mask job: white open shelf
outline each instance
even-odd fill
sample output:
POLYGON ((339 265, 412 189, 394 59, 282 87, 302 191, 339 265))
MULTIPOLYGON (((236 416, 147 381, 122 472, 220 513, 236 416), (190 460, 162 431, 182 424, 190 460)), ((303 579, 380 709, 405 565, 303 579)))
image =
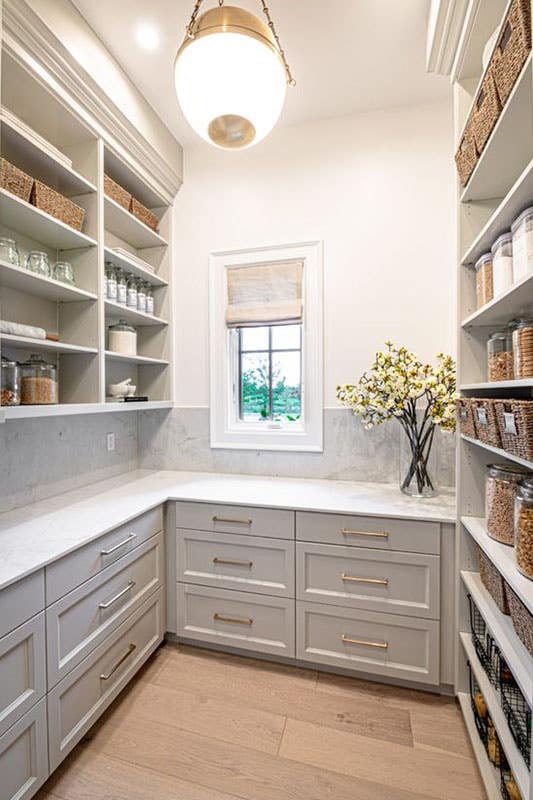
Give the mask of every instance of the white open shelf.
POLYGON ((104 208, 105 218, 105 229, 113 234, 136 249, 141 249, 167 246, 166 240, 135 217, 129 212, 109 197, 105 196, 104 208))
POLYGON ((531 160, 533 145, 533 102, 531 86, 532 82, 532 55, 530 54, 481 155, 469 181, 460 198, 461 203, 492 198, 503 198, 531 160), (513 148, 509 147, 509 141, 513 141, 513 148))
POLYGON ((533 469, 533 462, 525 460, 502 449, 491 446, 471 437, 461 434, 461 439, 482 449, 494 454, 500 458, 503 458, 519 464, 529 469, 533 469))
POLYGON ((11 264, 0 259, 0 286, 6 287, 51 301, 64 302, 71 302, 97 300, 97 295, 87 291, 32 272, 24 268, 11 264))
POLYGON ((462 328, 494 326, 507 324, 511 318, 530 312, 533 300, 533 274, 525 276, 521 281, 514 284, 505 292, 468 316, 461 322, 462 328))
POLYGON ((107 360, 126 363, 143 365, 152 365, 167 366, 169 362, 163 359, 144 356, 139 355, 135 356, 121 354, 106 349, 105 355, 107 360))
POLYGON ((71 197, 88 193, 96 192, 96 186, 75 170, 67 165, 50 151, 46 150, 35 140, 30 138, 27 133, 10 120, 2 118, 2 155, 17 165, 23 164, 25 173, 37 178, 66 196, 71 197))
POLYGON ((510 0, 479 0, 468 4, 465 23, 458 47, 452 72, 454 79, 461 80, 475 78, 480 75, 483 51, 487 41, 495 29, 501 22, 509 4, 510 0))
POLYGON ((91 354, 98 354, 98 348, 70 344, 48 340, 37 339, 6 334, 1 334, 0 339, 0 343, 2 346, 6 345, 13 349, 30 350, 37 352, 68 353, 91 354))
POLYGON ((484 391, 496 389, 503 389, 508 390, 529 388, 533 388, 533 378, 527 378, 525 379, 517 379, 501 381, 484 382, 468 384, 464 384, 460 386, 460 391, 484 391))
POLYGON ((24 406, 0 407, 0 421, 33 418, 65 416, 84 414, 117 413, 145 410, 169 409, 173 407, 172 401, 158 401, 136 402, 129 403, 119 402, 89 403, 24 406))
POLYGON ((123 319, 132 323, 136 326, 164 326, 168 325, 168 321, 153 315, 148 314, 106 299, 105 304, 106 316, 110 317, 123 319))
POLYGON ((0 219, 3 225, 47 246, 60 250, 66 250, 87 247, 92 247, 97 244, 95 240, 83 233, 76 230, 34 206, 11 194, 4 189, 0 188, 0 219))
POLYGON ((485 518, 462 516, 461 521, 471 536, 495 566, 521 601, 533 615, 533 582, 521 574, 517 569, 514 548, 496 541, 487 535, 485 518))
POLYGON ((457 696, 461 709, 474 754, 485 788, 488 800, 503 800, 500 789, 499 772, 493 766, 488 757, 487 753, 478 733, 471 705, 470 694, 461 691, 457 696))
POLYGON ((512 736, 498 696, 479 660, 470 634, 462 633, 460 637, 462 645, 486 703, 493 723, 515 779, 523 798, 529 798, 529 772, 524 760, 516 745, 512 736))
POLYGON ((124 270, 133 274, 137 277, 141 278, 149 282, 154 286, 168 286, 167 281, 162 278, 156 273, 148 269, 143 268, 133 260, 121 254, 117 254, 112 248, 106 246, 104 249, 106 260, 109 260, 124 270))
POLYGON ((533 707, 533 658, 517 636, 510 617, 501 613, 494 601, 482 583, 479 573, 468 571, 461 571, 461 578, 467 590, 486 623, 496 643, 505 656, 506 661, 528 703, 533 707))

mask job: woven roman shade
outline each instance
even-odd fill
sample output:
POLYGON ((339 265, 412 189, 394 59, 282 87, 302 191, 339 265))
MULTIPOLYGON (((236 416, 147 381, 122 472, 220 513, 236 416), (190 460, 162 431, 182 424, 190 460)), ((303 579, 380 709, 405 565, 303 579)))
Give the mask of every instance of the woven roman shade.
POLYGON ((227 297, 226 320, 227 327, 252 327, 267 325, 298 323, 302 321, 303 313, 302 287, 303 283, 303 260, 290 261, 248 266, 231 266, 227 268, 227 297))

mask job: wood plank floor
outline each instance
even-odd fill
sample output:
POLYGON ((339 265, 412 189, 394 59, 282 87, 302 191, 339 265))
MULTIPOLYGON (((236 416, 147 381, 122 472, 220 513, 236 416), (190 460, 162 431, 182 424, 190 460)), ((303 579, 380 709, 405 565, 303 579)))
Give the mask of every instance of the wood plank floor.
POLYGON ((261 800, 456 800, 460 797, 485 800, 485 796, 456 701, 429 694, 191 648, 167 644, 160 649, 82 743, 71 754, 38 795, 38 800, 261 800))

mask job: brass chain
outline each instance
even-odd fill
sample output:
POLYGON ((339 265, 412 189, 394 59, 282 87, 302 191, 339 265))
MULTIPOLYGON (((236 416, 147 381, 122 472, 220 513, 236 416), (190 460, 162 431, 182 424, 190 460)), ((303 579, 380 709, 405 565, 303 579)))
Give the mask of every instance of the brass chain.
MULTIPOLYGON (((269 27, 276 42, 278 50, 284 66, 287 78, 287 81, 290 86, 295 86, 296 82, 292 75, 290 67, 288 63, 273 21, 271 17, 270 12, 265 0, 261 0, 262 8, 267 20, 269 27)), ((196 0, 191 16, 190 21, 186 29, 187 37, 193 39, 194 37, 194 28, 203 0, 196 0)), ((218 0, 219 6, 221 8, 225 0, 218 0)))
POLYGON ((296 82, 292 75, 291 70, 286 58, 285 53, 281 45, 280 40, 271 17, 270 12, 265 0, 261 0, 263 11, 267 19, 269 27, 275 39, 286 73, 287 81, 290 86, 295 86, 296 82))

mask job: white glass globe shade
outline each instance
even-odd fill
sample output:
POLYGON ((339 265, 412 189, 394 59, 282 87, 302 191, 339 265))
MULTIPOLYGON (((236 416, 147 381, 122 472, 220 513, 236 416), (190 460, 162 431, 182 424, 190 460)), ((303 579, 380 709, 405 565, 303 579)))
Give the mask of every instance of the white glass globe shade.
POLYGON ((271 47, 252 36, 235 32, 215 32, 191 41, 179 54, 175 66, 175 85, 180 106, 191 127, 207 142, 226 149, 243 149, 259 142, 272 130, 280 115, 285 100, 287 83, 284 67, 278 55, 271 47))

